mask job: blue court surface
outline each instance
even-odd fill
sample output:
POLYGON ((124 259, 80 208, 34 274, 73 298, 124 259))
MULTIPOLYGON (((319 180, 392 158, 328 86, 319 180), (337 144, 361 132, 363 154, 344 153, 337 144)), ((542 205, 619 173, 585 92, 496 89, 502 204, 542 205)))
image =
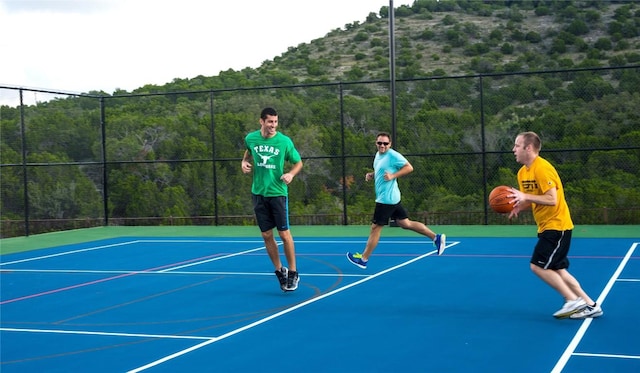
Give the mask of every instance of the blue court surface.
POLYGON ((383 238, 366 270, 351 265, 344 256, 347 251, 362 251, 367 237, 295 239, 301 283, 296 292, 282 293, 260 238, 124 237, 2 255, 0 264, 1 288, 0 311, 1 372, 33 372, 482 372, 640 372, 640 252, 638 239, 573 238, 570 269, 588 293, 603 306, 604 316, 588 320, 554 319, 552 315, 564 301, 529 270, 529 257, 536 238, 449 238, 446 253, 438 257, 431 243, 418 237, 383 238))

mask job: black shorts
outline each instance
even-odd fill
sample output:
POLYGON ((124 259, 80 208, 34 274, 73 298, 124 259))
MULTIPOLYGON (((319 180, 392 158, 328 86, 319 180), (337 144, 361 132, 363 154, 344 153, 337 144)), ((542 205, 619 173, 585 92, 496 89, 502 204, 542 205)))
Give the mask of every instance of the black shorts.
POLYGON ((257 222, 261 232, 265 232, 277 228, 278 231, 284 231, 289 229, 288 197, 284 196, 270 197, 266 197, 259 195, 252 194, 252 198, 254 210, 257 222))
POLYGON ((396 220, 402 220, 408 218, 408 214, 405 208, 400 203, 393 205, 378 203, 376 203, 374 214, 372 221, 373 224, 381 225, 385 225, 389 224, 390 218, 396 220))
POLYGON ((571 242, 572 230, 561 231, 553 230, 548 230, 538 234, 538 240, 531 258, 531 263, 544 269, 553 269, 551 270, 567 269, 569 266, 568 254, 571 242))

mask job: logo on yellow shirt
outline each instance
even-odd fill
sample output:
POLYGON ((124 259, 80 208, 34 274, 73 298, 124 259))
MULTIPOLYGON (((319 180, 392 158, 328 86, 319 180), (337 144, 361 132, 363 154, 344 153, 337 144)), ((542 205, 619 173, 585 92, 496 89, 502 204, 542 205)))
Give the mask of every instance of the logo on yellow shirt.
POLYGON ((522 182, 523 188, 525 192, 532 192, 538 189, 538 186, 536 181, 534 180, 523 180, 522 182))

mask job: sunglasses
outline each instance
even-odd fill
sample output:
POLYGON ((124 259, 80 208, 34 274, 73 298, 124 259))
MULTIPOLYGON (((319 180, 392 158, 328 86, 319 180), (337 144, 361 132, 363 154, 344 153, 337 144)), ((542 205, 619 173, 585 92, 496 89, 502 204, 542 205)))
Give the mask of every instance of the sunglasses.
POLYGON ((387 146, 391 143, 387 142, 378 141, 376 144, 378 145, 382 145, 387 146))

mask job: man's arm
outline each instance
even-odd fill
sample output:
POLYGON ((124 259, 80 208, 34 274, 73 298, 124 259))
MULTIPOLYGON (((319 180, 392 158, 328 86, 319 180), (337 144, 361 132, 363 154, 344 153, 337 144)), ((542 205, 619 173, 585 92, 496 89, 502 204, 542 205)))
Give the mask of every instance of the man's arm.
POLYGON ((252 167, 251 160, 251 156, 249 151, 247 150, 246 149, 241 162, 242 172, 246 174, 247 173, 251 172, 252 167))
POLYGON ((545 205, 554 206, 557 204, 557 189, 554 186, 541 195, 537 195, 524 193, 516 189, 512 189, 513 194, 509 196, 512 197, 514 205, 517 206, 521 204, 524 206, 526 205, 530 205, 533 203, 541 205, 545 205))
POLYGON ((513 217, 517 217, 520 212, 531 208, 532 203, 543 205, 553 206, 557 204, 557 189, 554 186, 542 195, 537 195, 524 193, 512 187, 512 194, 508 196, 511 197, 514 207, 509 216, 509 218, 513 217))
POLYGON ((303 161, 298 161, 300 162, 294 164, 290 170, 290 171, 282 175, 281 178, 285 183, 285 184, 289 184, 293 179, 301 170, 303 166, 303 161))
POLYGON ((412 172, 413 168, 411 164, 407 161, 399 170, 392 174, 388 172, 385 172, 384 179, 387 181, 404 176, 412 172))

